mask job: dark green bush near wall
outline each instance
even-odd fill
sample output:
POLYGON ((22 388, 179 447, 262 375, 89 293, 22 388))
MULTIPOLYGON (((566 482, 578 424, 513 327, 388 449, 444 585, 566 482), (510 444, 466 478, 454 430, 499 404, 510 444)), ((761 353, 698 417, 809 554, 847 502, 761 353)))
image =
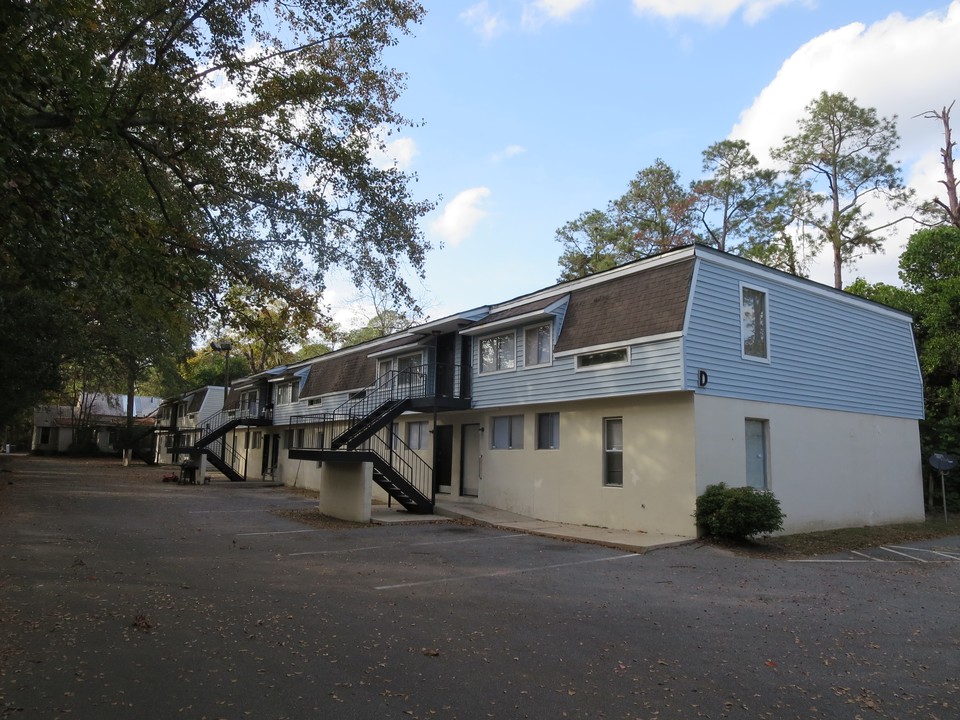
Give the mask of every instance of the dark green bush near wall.
POLYGON ((755 535, 769 534, 781 530, 785 516, 776 497, 771 492, 747 487, 729 487, 724 483, 718 483, 707 487, 704 493, 697 498, 695 519, 697 523, 708 536, 725 539, 745 539, 755 535))

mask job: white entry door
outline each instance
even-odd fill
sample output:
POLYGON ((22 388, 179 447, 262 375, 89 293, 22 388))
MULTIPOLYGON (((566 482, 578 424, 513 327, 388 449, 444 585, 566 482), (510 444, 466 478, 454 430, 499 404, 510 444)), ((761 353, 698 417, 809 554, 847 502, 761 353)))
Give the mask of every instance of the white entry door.
POLYGON ((754 419, 746 419, 745 423, 746 449, 746 482, 748 486, 760 489, 768 489, 768 460, 767 456, 768 436, 768 424, 766 420, 754 419))
POLYGON ((462 430, 461 444, 461 495, 477 497, 479 493, 479 488, 482 471, 482 452, 480 424, 465 424, 461 426, 462 430))

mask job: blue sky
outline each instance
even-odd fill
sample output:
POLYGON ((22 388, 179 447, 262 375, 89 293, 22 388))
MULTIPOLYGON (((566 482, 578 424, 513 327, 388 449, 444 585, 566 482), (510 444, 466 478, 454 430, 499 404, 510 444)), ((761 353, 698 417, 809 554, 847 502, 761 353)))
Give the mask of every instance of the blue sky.
MULTIPOLYGON (((960 1, 814 0, 425 0, 427 19, 386 55, 386 62, 407 74, 407 89, 397 106, 403 114, 424 124, 391 137, 391 159, 418 176, 417 196, 438 200, 438 208, 422 221, 426 236, 436 247, 428 257, 425 279, 413 281, 427 315, 434 318, 474 306, 505 300, 553 284, 559 273, 555 231, 566 222, 623 194, 632 177, 659 157, 679 171, 684 185, 701 176, 701 150, 726 137, 746 138, 760 159, 785 135, 793 133, 806 104, 823 90, 844 92, 885 116, 897 115, 903 141, 900 154, 905 179, 925 198, 936 194, 941 128, 937 122, 912 117, 926 110, 939 109, 960 96, 960 1)), ((888 242, 886 255, 861 260, 845 277, 895 283, 899 250, 912 228, 902 227, 888 242)), ((347 302, 353 293, 343 279, 332 281, 327 299, 347 326, 363 310, 347 302)), ((828 283, 833 279, 827 257, 813 264, 811 278, 828 283)))

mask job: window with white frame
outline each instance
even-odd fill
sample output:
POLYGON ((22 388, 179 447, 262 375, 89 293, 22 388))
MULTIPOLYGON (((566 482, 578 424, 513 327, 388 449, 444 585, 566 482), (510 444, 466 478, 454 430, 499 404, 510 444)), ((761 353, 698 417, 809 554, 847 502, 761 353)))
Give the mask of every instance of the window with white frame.
POLYGON ((629 354, 627 348, 616 348, 614 349, 600 351, 578 355, 576 359, 576 366, 578 370, 622 365, 626 365, 629 361, 629 354))
POLYGON ((497 416, 492 419, 492 426, 491 449, 523 449, 524 421, 524 415, 511 415, 509 416, 497 416))
POLYGON ((558 449, 560 446, 560 427, 559 418, 560 416, 558 412, 542 413, 537 414, 537 449, 558 449))
POLYGON ((621 417, 613 417, 603 419, 604 446, 603 467, 603 483, 606 486, 619 487, 623 486, 623 421, 621 417))
POLYGON ((240 409, 251 411, 255 410, 257 405, 257 390, 250 390, 241 393, 240 398, 240 409))
POLYGON ((745 285, 741 285, 741 322, 742 356, 747 359, 769 360, 768 331, 767 293, 762 290, 745 285))
POLYGON ((290 404, 299 400, 299 381, 295 381, 291 383, 285 383, 277 386, 276 395, 276 405, 282 405, 290 404))
POLYGON ((262 433, 258 431, 254 431, 252 435, 252 439, 251 448, 254 449, 258 449, 261 447, 261 443, 262 433))
POLYGON ((552 330, 550 322, 536 327, 526 328, 524 332, 524 366, 529 367, 541 365, 549 365, 552 361, 552 330))
POLYGON ((397 358, 397 372, 398 386, 403 394, 423 394, 423 390, 422 353, 418 353, 397 358))
POLYGON ((426 449, 428 445, 428 423, 424 421, 418 421, 416 422, 410 422, 406 423, 407 438, 406 443, 411 449, 418 450, 426 449))
POLYGON ((516 369, 516 339, 514 330, 507 333, 480 339, 479 366, 480 374, 512 370, 516 369))

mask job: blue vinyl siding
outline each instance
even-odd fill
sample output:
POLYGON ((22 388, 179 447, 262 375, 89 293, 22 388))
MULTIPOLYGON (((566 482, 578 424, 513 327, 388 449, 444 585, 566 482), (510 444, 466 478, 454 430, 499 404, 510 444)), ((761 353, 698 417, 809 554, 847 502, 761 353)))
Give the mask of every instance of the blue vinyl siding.
MULTIPOLYGON (((681 390, 682 379, 682 359, 680 338, 635 346, 630 347, 630 363, 624 366, 576 371, 575 356, 554 357, 552 365, 487 375, 475 374, 473 384, 473 407, 480 409, 524 404, 552 402, 681 390)), ((477 341, 474 345, 474 368, 477 367, 477 341)))
POLYGON ((686 387, 696 388, 698 370, 705 370, 710 378, 706 387, 696 391, 711 395, 909 418, 923 417, 923 393, 909 317, 893 314, 869 303, 830 296, 771 272, 740 273, 734 268, 700 259, 693 295, 692 306, 684 343, 686 387), (767 292, 769 363, 741 359, 740 281, 767 292))

